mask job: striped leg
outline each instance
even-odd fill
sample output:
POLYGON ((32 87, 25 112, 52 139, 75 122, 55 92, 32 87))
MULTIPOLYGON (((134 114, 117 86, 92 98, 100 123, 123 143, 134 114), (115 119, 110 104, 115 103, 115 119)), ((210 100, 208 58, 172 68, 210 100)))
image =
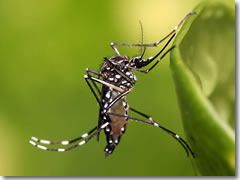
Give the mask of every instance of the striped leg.
POLYGON ((124 92, 124 90, 123 89, 109 83, 94 77, 89 75, 84 75, 85 80, 86 79, 91 79, 89 80, 94 81, 107 86, 113 89, 114 89, 119 92, 124 92))
POLYGON ((116 47, 117 46, 133 46, 148 47, 155 47, 159 45, 157 44, 159 44, 165 40, 170 36, 176 32, 179 28, 185 21, 188 17, 194 14, 196 14, 196 12, 191 12, 187 14, 174 29, 168 34, 163 38, 160 40, 154 43, 148 44, 138 44, 122 43, 113 43, 113 42, 110 44, 114 52, 117 56, 120 56, 120 54, 116 47))
MULTIPOLYGON (((101 96, 101 92, 96 83, 97 82, 91 79, 92 76, 89 74, 92 73, 98 75, 100 78, 101 74, 98 72, 87 68, 86 71, 88 75, 85 75, 84 77, 90 89, 98 103, 101 111, 103 110, 103 105, 101 101, 100 100, 101 96), (90 83, 89 80, 92 82, 95 88, 96 90, 97 88, 98 95, 97 94, 90 83), (99 95, 99 97, 97 96, 99 95)), ((98 123, 97 128, 99 128, 103 122, 99 115, 98 119, 98 123)), ((110 117, 106 114, 106 117, 109 122, 111 121, 110 117)), ((99 141, 100 135, 100 133, 98 133, 97 136, 97 141, 99 141)), ((100 83, 99 81, 98 83, 100 83)))
MULTIPOLYGON (((138 66, 138 68, 141 68, 146 66, 152 62, 154 60, 161 54, 162 54, 162 53, 167 47, 174 37, 175 37, 176 33, 174 33, 164 46, 154 57, 151 57, 144 61, 141 61, 138 66)), ((162 58, 163 60, 163 57, 171 50, 167 50, 167 52, 161 57, 160 58, 157 62, 159 62, 162 58)), ((148 71, 145 73, 149 72, 149 70, 145 70, 148 71)), ((170 49, 172 49, 171 47, 170 49)))
POLYGON ((134 67, 128 66, 128 68, 133 70, 141 72, 146 74, 150 72, 166 55, 172 50, 176 47, 174 46, 173 46, 166 51, 150 68, 146 70, 139 69, 146 66, 152 62, 154 60, 164 51, 167 46, 171 41, 176 34, 173 34, 172 36, 162 49, 160 50, 158 54, 157 54, 153 57, 148 58, 147 60, 143 60, 141 59, 138 65, 140 67, 134 67))
POLYGON ((135 109, 130 107, 129 110, 130 110, 146 118, 151 121, 152 121, 152 117, 141 112, 135 109))
POLYGON ((30 143, 34 146, 41 149, 49 151, 55 151, 59 152, 68 151, 78 147, 88 142, 89 141, 103 129, 110 124, 108 123, 110 122, 107 122, 105 123, 91 135, 87 138, 79 143, 67 148, 48 148, 44 146, 37 144, 37 143, 30 140, 30 143))
POLYGON ((176 47, 174 46, 173 46, 167 50, 154 64, 147 70, 145 70, 145 73, 149 73, 162 59, 172 50, 176 47))
MULTIPOLYGON (((148 73, 164 58, 168 53, 176 47, 177 46, 173 46, 167 50, 149 69, 145 70, 143 70, 138 68, 132 67, 127 67, 134 70, 137 71, 147 74, 148 73)), ((162 52, 160 51, 155 57, 151 58, 148 59, 148 60, 140 62, 142 63, 138 65, 141 65, 140 68, 146 66, 152 62, 156 57, 156 56, 160 55, 158 54, 162 52)))
POLYGON ((119 92, 122 92, 114 99, 113 100, 109 105, 107 108, 104 108, 97 95, 90 83, 88 82, 89 78, 91 81, 95 81, 99 83, 107 86, 117 90, 118 87, 101 80, 98 79, 88 75, 89 76, 85 75, 84 77, 89 87, 94 95, 94 96, 98 102, 99 105, 102 110, 103 108, 103 111, 107 116, 106 112, 119 100, 123 97, 127 95, 130 91, 131 93, 132 88, 127 91, 124 91, 124 90, 120 88, 118 88, 122 90, 120 91, 119 89, 119 92))
POLYGON ((189 155, 189 151, 194 159, 196 157, 192 150, 185 140, 180 137, 180 136, 173 132, 162 126, 158 123, 152 120, 144 120, 137 118, 124 115, 108 112, 109 115, 117 116, 135 120, 146 123, 153 125, 161 129, 166 132, 179 142, 185 150, 187 154, 188 157, 189 155))
POLYGON ((82 139, 87 137, 93 133, 97 128, 98 127, 95 127, 87 133, 84 134, 79 137, 76 138, 71 140, 63 141, 59 141, 55 142, 47 140, 42 140, 35 137, 31 137, 32 140, 42 144, 56 145, 57 144, 66 145, 71 144, 82 139))
MULTIPOLYGON (((91 69, 87 68, 86 69, 87 75, 90 76, 91 76, 90 73, 97 75, 98 75, 98 79, 101 75, 102 77, 101 73, 91 69)), ((101 95, 101 91, 100 90, 95 82, 96 81, 92 81, 92 82, 94 86, 97 90, 99 95, 101 95)))

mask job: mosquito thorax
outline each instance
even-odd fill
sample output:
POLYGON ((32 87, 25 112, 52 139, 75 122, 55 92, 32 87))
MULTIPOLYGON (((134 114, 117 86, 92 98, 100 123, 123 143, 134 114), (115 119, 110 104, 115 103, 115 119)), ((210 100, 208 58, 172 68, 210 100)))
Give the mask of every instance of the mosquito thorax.
POLYGON ((124 65, 128 64, 129 60, 128 56, 113 56, 109 58, 104 57, 106 58, 104 58, 105 61, 109 61, 113 63, 115 65, 124 65))
POLYGON ((106 58, 105 56, 104 61, 104 62, 101 68, 101 73, 103 77, 103 80, 108 82, 123 89, 125 91, 130 90, 128 89, 132 88, 136 81, 137 80, 136 77, 132 71, 129 59, 127 56, 112 56, 114 57, 106 58))

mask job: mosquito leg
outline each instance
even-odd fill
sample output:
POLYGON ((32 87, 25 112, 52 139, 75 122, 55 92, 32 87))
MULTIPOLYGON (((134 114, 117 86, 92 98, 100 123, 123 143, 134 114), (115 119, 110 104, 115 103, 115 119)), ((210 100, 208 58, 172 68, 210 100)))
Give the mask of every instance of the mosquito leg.
MULTIPOLYGON (((94 96, 98 103, 101 109, 103 110, 104 108, 98 97, 96 93, 91 85, 88 80, 92 80, 90 81, 95 83, 96 82, 97 82, 101 84, 105 85, 111 88, 115 88, 115 89, 117 88, 122 90, 120 91, 124 91, 120 88, 118 88, 118 87, 104 81, 93 77, 90 75, 85 75, 84 77, 89 87, 94 95, 94 96)), ((99 96, 101 94, 99 89, 98 88, 99 92, 99 96)), ((113 102, 115 101, 112 102, 116 103, 118 101, 113 102)))
MULTIPOLYGON (((127 91, 120 94, 115 98, 113 100, 108 106, 109 107, 104 108, 97 95, 90 83, 88 81, 89 79, 92 80, 90 79, 95 80, 91 78, 93 78, 94 77, 88 76, 85 75, 84 77, 88 85, 95 97, 95 98, 97 101, 100 107, 103 111, 105 113, 120 99, 128 94, 132 89, 132 88, 127 91)), ((103 81, 97 81, 97 82, 101 83, 103 82, 105 86, 106 85, 109 84, 110 86, 108 87, 114 87, 112 86, 117 87, 113 85, 108 83, 106 84, 105 83, 107 82, 103 81)), ((100 80, 98 79, 96 79, 95 77, 96 80, 100 80)))
MULTIPOLYGON (((88 80, 91 78, 87 78, 84 76, 87 84, 88 84, 89 87, 93 94, 99 105, 102 110, 103 108, 102 103, 101 103, 99 98, 94 90, 92 86, 89 82, 88 80)), ((89 77, 88 75, 87 77, 89 77)))
POLYGON ((130 107, 129 110, 130 110, 146 118, 151 121, 152 121, 152 117, 148 115, 146 115, 146 114, 139 111, 135 109, 130 107))
MULTIPOLYGON (((94 96, 98 103, 100 107, 100 111, 101 111, 100 114, 103 110, 104 108, 102 102, 100 102, 100 100, 97 95, 90 83, 87 81, 90 79, 85 78, 86 81, 94 96)), ((103 122, 101 117, 101 113, 100 115, 99 113, 99 116, 97 128, 99 128, 103 122)), ((99 95, 101 96, 101 93, 98 87, 95 82, 96 81, 94 81, 91 79, 90 78, 91 81, 94 85, 97 90, 99 95)), ((109 123, 111 120, 108 114, 104 114, 106 115, 102 118, 107 118, 104 120, 108 120, 109 123)), ((99 141, 100 133, 99 135, 100 131, 97 135, 97 141, 99 141)), ((89 73, 88 76, 89 77, 91 77, 89 73)), ((88 71, 90 69, 87 69, 87 73, 88 71)), ((94 73, 93 71, 90 72, 94 73)), ((86 77, 85 75, 84 77, 86 77)))
POLYGON ((146 123, 153 125, 161 129, 166 132, 179 142, 183 147, 186 151, 186 152, 189 157, 189 151, 194 159, 196 157, 192 150, 185 140, 180 137, 180 136, 173 132, 162 126, 158 123, 152 120, 153 121, 147 120, 143 120, 138 118, 132 117, 125 115, 118 114, 114 113, 108 112, 109 115, 117 116, 135 120, 146 123))
POLYGON ((118 91, 119 92, 124 92, 124 90, 123 89, 111 84, 97 78, 91 77, 93 76, 85 75, 84 76, 85 79, 90 79, 99 83, 105 85, 118 91))
POLYGON ((175 46, 173 46, 167 50, 157 61, 158 62, 155 62, 147 71, 146 69, 146 73, 148 73, 161 61, 169 52, 175 48, 175 46))
POLYGON ((195 12, 191 12, 189 13, 188 13, 172 31, 163 38, 160 40, 154 43, 146 44, 138 44, 122 43, 111 43, 111 46, 117 56, 121 55, 120 54, 115 46, 139 46, 152 47, 156 46, 162 42, 177 31, 179 28, 185 21, 190 15, 196 14, 195 12))
POLYGON ((57 144, 66 145, 71 144, 82 139, 87 137, 93 133, 97 128, 98 127, 95 127, 87 133, 84 134, 79 137, 76 138, 71 140, 63 141, 59 141, 55 142, 47 140, 42 140, 35 137, 31 137, 32 140, 42 144, 56 145, 57 144))
MULTIPOLYGON (((95 81, 99 83, 107 86, 111 88, 118 89, 120 92, 120 90, 123 91, 124 91, 124 90, 116 86, 106 82, 93 77, 88 75, 89 76, 85 75, 84 77, 88 85, 95 97, 98 103, 101 108, 102 109, 106 109, 104 108, 103 108, 102 104, 96 93, 91 85, 88 80, 91 79, 89 80, 95 81)), ((121 94, 115 98, 111 104, 113 105, 114 104, 123 96, 130 92, 131 89, 121 94), (120 98, 117 97, 121 96, 120 97, 120 98)))
POLYGON ((89 72, 99 76, 103 76, 102 75, 101 73, 91 69, 87 68, 86 69, 87 74, 89 74, 89 72))
POLYGON ((41 149, 49 151, 57 151, 59 152, 68 151, 80 146, 88 142, 89 141, 103 129, 110 124, 108 123, 110 122, 107 122, 103 124, 103 126, 102 124, 100 128, 87 138, 79 143, 67 148, 60 148, 62 149, 56 148, 48 148, 44 146, 38 144, 30 140, 29 142, 34 146, 41 149))
POLYGON ((128 68, 141 72, 145 73, 146 74, 150 72, 164 57, 172 50, 176 47, 174 46, 173 46, 167 50, 157 61, 158 62, 156 62, 147 70, 142 70, 137 68, 129 67, 128 68))
MULTIPOLYGON (((84 77, 88 85, 95 97, 100 107, 103 111, 105 113, 120 99, 128 94, 132 89, 132 88, 127 91, 123 92, 120 94, 115 98, 113 100, 110 105, 107 106, 109 107, 104 108, 97 95, 90 83, 88 81, 89 79, 97 82, 107 86, 111 88, 116 88, 114 89, 118 88, 118 87, 108 83, 104 81, 98 79, 91 76, 89 76, 85 75, 84 77)), ((123 89, 119 88, 120 89, 122 90, 120 91, 124 91, 123 89)))
POLYGON ((175 32, 168 41, 160 51, 153 57, 151 57, 144 61, 141 61, 138 68, 140 68, 148 65, 149 64, 159 56, 166 48, 172 40, 176 34, 175 32))
MULTIPOLYGON (((103 118, 106 118, 104 119, 108 121, 106 122, 111 122, 111 120, 108 114, 105 113, 108 111, 105 111, 103 106, 102 101, 101 103, 96 93, 91 85, 88 81, 88 80, 90 80, 85 78, 86 81, 94 96, 98 103, 100 107, 100 111, 102 112, 102 110, 104 114, 103 118)), ((100 115, 98 121, 98 125, 97 127, 99 128, 103 122, 102 121, 100 117, 100 115)), ((99 133, 101 132, 97 133, 97 142, 99 139, 99 133)))
MULTIPOLYGON (((94 128, 87 133, 86 133, 79 137, 69 141, 62 141, 54 142, 47 140, 41 140, 35 137, 31 137, 31 139, 34 140, 29 142, 32 144, 35 145, 40 148, 44 146, 38 145, 34 142, 33 141, 40 142, 38 143, 45 144, 59 144, 66 145, 71 144, 84 138, 88 136, 94 132, 97 128, 96 126, 95 128, 94 128)), ((100 107, 103 108, 101 103, 94 90, 91 85, 86 78, 86 81, 94 95, 96 99, 97 100, 100 107)), ((110 120, 109 116, 107 115, 106 115, 109 120, 110 120)), ((97 87, 96 85, 95 87, 97 87)))
MULTIPOLYGON (((97 75, 98 75, 98 77, 102 76, 101 73, 91 69, 87 68, 86 67, 86 71, 89 77, 90 75, 91 77, 90 73, 97 75)), ((94 86, 97 90, 99 95, 101 95, 101 91, 100 90, 96 84, 96 82, 92 80, 91 80, 94 86)))
POLYGON ((120 56, 120 54, 116 47, 115 46, 119 44, 117 43, 113 43, 113 42, 110 44, 113 50, 116 55, 116 56, 120 56))
MULTIPOLYGON (((62 141, 54 142, 47 140, 41 140, 35 137, 31 137, 31 139, 34 140, 29 142, 34 145, 35 144, 37 143, 33 142, 34 141, 44 144, 59 144, 66 145, 71 144, 84 138, 88 136, 92 133, 98 128, 96 127, 94 128, 87 133, 86 133, 79 137, 69 141, 62 141)), ((95 92, 91 85, 87 80, 86 78, 86 81, 94 95, 99 104, 100 107, 102 107, 102 105, 95 92)), ((40 148, 43 146, 39 145, 40 148)), ((107 115, 109 119, 110 119, 108 115, 107 115)))
POLYGON ((147 73, 155 67, 160 61, 161 60, 163 59, 165 55, 171 51, 175 46, 173 46, 169 49, 158 59, 156 63, 154 63, 154 65, 149 68, 151 69, 146 70, 138 69, 148 65, 149 64, 159 56, 166 48, 172 40, 173 38, 176 34, 175 32, 168 41, 160 51, 153 57, 146 59, 148 60, 143 61, 143 60, 139 62, 138 66, 137 68, 129 66, 127 67, 129 68, 140 72, 147 73))

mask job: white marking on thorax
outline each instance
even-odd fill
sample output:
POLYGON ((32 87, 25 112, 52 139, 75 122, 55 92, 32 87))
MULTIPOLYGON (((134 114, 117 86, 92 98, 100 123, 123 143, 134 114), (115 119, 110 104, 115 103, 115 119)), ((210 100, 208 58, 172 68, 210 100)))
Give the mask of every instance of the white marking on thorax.
POLYGON ((122 78, 121 77, 118 73, 115 77, 118 79, 122 78))
POLYGON ((125 89, 126 89, 126 87, 122 85, 120 85, 120 88, 125 89))
POLYGON ((128 70, 128 72, 126 72, 126 75, 129 76, 131 74, 128 70))
POLYGON ((106 94, 106 98, 110 99, 108 98, 110 98, 110 93, 112 92, 108 91, 106 94))

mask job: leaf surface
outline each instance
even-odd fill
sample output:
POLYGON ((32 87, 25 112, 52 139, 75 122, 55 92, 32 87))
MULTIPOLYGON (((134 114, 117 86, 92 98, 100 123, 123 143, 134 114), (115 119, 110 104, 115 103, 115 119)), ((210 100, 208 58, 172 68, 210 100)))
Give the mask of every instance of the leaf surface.
POLYGON ((203 2, 194 10, 197 14, 190 17, 185 23, 179 32, 174 43, 177 47, 171 52, 170 59, 170 65, 175 84, 180 109, 184 128, 187 138, 197 158, 191 160, 197 175, 235 175, 235 82, 235 19, 234 10, 224 4, 216 2, 203 2))

